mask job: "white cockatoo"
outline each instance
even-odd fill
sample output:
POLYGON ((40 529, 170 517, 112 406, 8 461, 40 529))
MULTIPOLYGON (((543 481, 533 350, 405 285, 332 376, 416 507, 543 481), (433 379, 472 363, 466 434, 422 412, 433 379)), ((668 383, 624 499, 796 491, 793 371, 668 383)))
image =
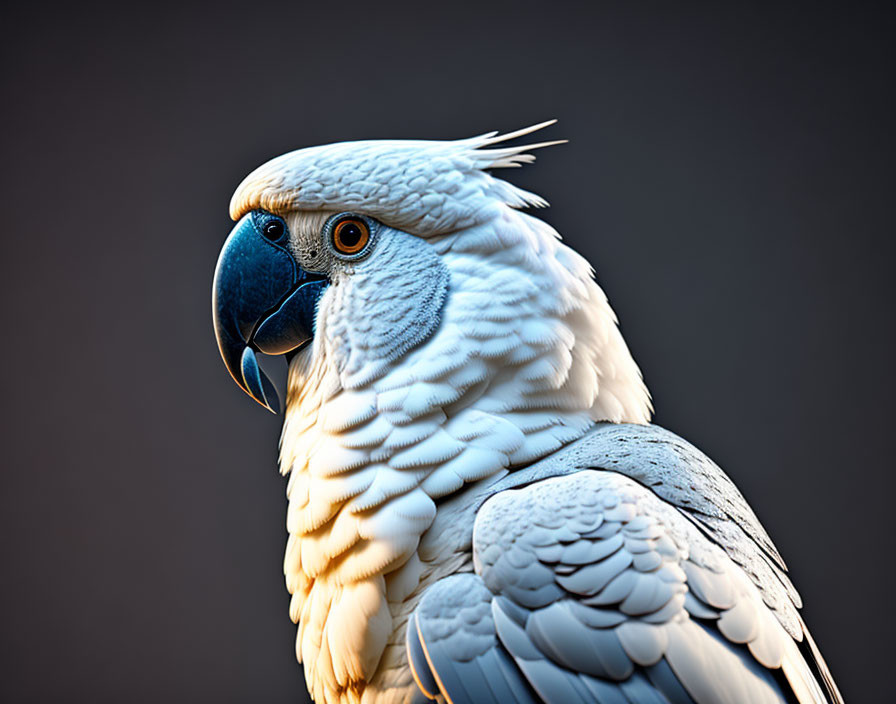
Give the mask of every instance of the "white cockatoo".
POLYGON ((488 172, 531 162, 533 146, 503 145, 548 123, 500 136, 494 133, 457 141, 361 141, 301 149, 271 160, 250 174, 237 189, 229 208, 237 224, 224 245, 215 275, 213 312, 220 351, 235 381, 260 404, 274 409, 277 393, 257 364, 256 352, 290 356, 280 459, 289 498, 284 568, 292 621, 298 623, 296 648, 312 698, 321 703, 416 701, 598 703, 840 702, 840 695, 798 612, 801 603, 774 545, 737 489, 713 462, 684 440, 652 424, 649 394, 589 263, 560 241, 557 231, 523 209, 546 203, 488 172))

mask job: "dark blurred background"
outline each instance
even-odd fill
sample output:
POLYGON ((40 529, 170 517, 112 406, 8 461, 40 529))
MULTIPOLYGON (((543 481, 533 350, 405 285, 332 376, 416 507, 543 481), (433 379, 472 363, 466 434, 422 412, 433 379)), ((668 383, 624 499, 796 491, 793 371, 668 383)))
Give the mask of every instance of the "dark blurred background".
POLYGON ((654 396, 658 422, 687 437, 717 460, 742 488, 788 561, 806 604, 804 613, 848 701, 877 701, 891 686, 894 617, 894 315, 894 15, 883 4, 834 6, 523 2, 496 4, 268 3, 107 5, 6 4, 2 47, 2 252, 0 274, 7 332, 0 383, 2 414, 0 700, 14 702, 301 702, 305 696, 280 568, 285 535, 285 484, 276 469, 279 422, 233 385, 219 359, 210 322, 210 285, 216 257, 229 228, 227 201, 244 174, 274 155, 307 144, 364 138, 458 138, 558 117, 561 123, 538 137, 571 139, 569 145, 541 152, 536 166, 501 174, 551 200, 544 217, 593 262, 654 396))

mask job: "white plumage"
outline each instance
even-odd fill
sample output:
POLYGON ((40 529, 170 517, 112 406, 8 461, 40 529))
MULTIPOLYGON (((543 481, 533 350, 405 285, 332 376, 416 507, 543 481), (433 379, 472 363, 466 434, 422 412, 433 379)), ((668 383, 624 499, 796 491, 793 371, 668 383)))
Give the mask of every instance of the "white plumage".
MULTIPOLYGON (((284 566, 293 620, 298 621, 297 653, 315 701, 405 702, 424 692, 457 701, 511 700, 586 701, 672 701, 675 685, 695 701, 784 701, 772 670, 781 667, 801 703, 825 699, 795 641, 804 638, 798 600, 772 544, 727 477, 693 448, 652 461, 647 444, 612 465, 593 441, 595 422, 648 424, 651 411, 648 393, 588 262, 562 243, 553 228, 518 209, 546 203, 484 171, 532 162, 531 148, 498 146, 550 123, 507 135, 490 134, 453 142, 395 141, 345 143, 299 150, 270 161, 248 176, 232 198, 231 213, 235 220, 258 208, 283 216, 291 232, 290 248, 300 267, 327 271, 330 281, 316 308, 314 340, 291 360, 280 469, 288 476, 288 541, 284 566), (329 214, 353 211, 380 221, 369 257, 345 264, 323 259, 319 230, 329 214), (513 489, 512 480, 558 456, 567 458, 527 488, 513 489), (700 516, 701 531, 684 516, 692 509, 700 516), (687 498, 696 476, 702 492, 687 498), (642 475, 662 477, 652 488, 642 475)), ((674 445, 667 433, 653 442, 674 445)))

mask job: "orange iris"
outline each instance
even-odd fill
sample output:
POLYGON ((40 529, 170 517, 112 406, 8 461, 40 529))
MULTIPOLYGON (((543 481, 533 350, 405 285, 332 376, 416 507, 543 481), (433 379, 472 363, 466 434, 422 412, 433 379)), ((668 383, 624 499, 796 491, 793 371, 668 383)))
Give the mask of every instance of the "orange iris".
POLYGON ((337 223, 333 229, 332 238, 334 246, 338 252, 347 255, 355 254, 361 251, 369 241, 370 233, 368 225, 362 220, 355 218, 347 218, 337 223))

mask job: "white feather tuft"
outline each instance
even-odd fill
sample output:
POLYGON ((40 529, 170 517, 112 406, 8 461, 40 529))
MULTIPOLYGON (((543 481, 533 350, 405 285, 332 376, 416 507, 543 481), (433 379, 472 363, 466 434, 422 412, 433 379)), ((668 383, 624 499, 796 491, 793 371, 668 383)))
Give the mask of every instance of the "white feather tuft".
POLYGON ((536 156, 527 152, 534 150, 567 143, 569 140, 556 140, 518 146, 489 149, 488 147, 521 137, 555 124, 557 120, 553 119, 502 135, 494 132, 472 141, 474 145, 472 154, 479 168, 517 168, 525 164, 534 163, 536 156))
POLYGON ((489 146, 521 137, 535 132, 553 125, 557 123, 557 119, 551 119, 501 135, 497 131, 490 133, 482 143, 482 146, 489 146))

